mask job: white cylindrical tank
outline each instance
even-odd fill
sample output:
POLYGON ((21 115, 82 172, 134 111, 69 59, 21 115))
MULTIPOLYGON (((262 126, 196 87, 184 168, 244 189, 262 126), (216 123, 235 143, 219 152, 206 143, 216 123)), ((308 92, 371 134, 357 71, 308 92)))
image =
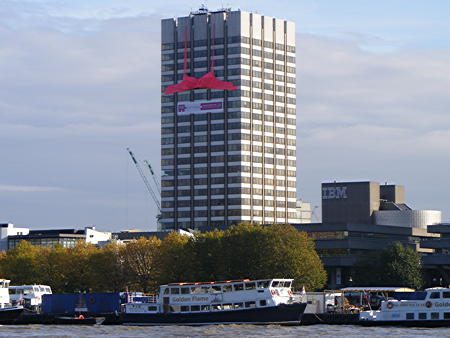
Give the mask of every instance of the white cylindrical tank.
POLYGON ((386 225, 406 227, 421 228, 426 229, 428 225, 436 224, 441 223, 442 215, 441 211, 433 210, 383 210, 381 211, 375 211, 374 214, 375 224, 380 225, 386 225))

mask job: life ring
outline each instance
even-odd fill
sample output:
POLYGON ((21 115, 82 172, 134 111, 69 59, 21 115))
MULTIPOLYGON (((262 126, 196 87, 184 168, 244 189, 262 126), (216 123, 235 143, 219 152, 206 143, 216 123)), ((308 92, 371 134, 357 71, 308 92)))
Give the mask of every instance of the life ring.
POLYGON ((271 290, 271 294, 274 295, 276 294, 275 290, 271 290))
POLYGON ((387 306, 388 309, 392 309, 394 306, 395 305, 391 302, 389 302, 388 301, 387 306))
POLYGON ((290 290, 288 290, 288 294, 291 295, 294 293, 290 290))
POLYGON ((90 304, 94 304, 96 301, 95 297, 91 296, 90 298, 89 296, 89 302, 90 304))
POLYGON ((425 304, 425 305, 427 308, 431 308, 432 306, 432 305, 431 301, 427 301, 425 304))

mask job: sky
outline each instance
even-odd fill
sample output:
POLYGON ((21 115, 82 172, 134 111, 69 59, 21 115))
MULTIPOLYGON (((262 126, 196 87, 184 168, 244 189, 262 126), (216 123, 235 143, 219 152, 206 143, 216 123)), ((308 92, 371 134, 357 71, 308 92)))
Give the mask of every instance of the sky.
MULTIPOLYGON (((149 160, 158 172, 160 167, 160 19, 187 15, 201 4, 186 5, 186 1, 102 0, 0 0, 0 222, 33 229, 80 228, 94 225, 103 232, 130 229, 155 230, 156 209, 125 148, 130 147, 140 160, 149 160)), ((272 1, 255 1, 203 1, 209 9, 229 7, 295 21, 297 33, 298 197, 317 206, 316 212, 320 218, 320 183, 331 181, 371 181, 404 185, 406 190, 406 203, 414 209, 443 210, 443 220, 450 221, 450 38, 450 1, 393 0, 304 0, 296 1, 278 0, 275 7, 272 1)))

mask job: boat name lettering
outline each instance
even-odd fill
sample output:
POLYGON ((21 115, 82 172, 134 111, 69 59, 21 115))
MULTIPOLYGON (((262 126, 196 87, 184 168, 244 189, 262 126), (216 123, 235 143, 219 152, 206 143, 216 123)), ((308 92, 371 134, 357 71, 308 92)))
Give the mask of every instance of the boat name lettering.
POLYGON ((437 307, 450 307, 450 302, 438 302, 434 303, 434 306, 437 307))
POLYGON ((399 306, 404 307, 425 307, 425 304, 423 303, 401 303, 400 301, 399 306))
POLYGON ((205 301, 203 302, 209 301, 209 298, 207 297, 197 296, 193 296, 191 297, 176 297, 172 299, 175 302, 194 302, 205 301))

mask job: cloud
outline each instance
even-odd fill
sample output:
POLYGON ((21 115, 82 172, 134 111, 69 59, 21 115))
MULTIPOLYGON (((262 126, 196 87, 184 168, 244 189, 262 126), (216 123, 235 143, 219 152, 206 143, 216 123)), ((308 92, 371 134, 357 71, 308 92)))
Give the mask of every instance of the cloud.
MULTIPOLYGON (((20 20, 14 25, 4 7, 0 17, 0 75, 0 158, 2 162, 0 198, 2 217, 14 223, 34 227, 71 226, 95 224, 104 231, 135 227, 149 230, 155 227, 156 210, 125 148, 130 146, 140 160, 149 159, 155 168, 159 169, 160 149, 160 18, 154 15, 103 20, 66 18, 46 15, 42 7, 31 17, 37 22, 21 24, 25 19, 14 10, 20 20), (12 187, 56 187, 61 190, 38 190, 31 194, 7 194, 12 187)), ((297 42, 298 136, 299 197, 320 206, 320 182, 334 179, 387 181, 406 185, 407 200, 415 207, 443 209, 450 216, 447 196, 442 183, 448 181, 450 142, 450 104, 447 91, 450 86, 450 52, 446 50, 422 52, 413 51, 384 54, 374 54, 360 48, 362 36, 357 42, 300 34, 297 42)))
POLYGON ((63 191, 64 189, 57 187, 36 186, 30 186, 10 185, 1 185, 0 183, 0 192, 27 192, 25 193, 32 192, 48 192, 63 191))
POLYGON ((299 191, 304 200, 310 200, 316 205, 320 205, 319 183, 331 180, 370 180, 402 184, 406 186, 407 202, 419 209, 441 209, 448 218, 450 212, 446 200, 446 194, 441 184, 447 180, 445 172, 450 163, 450 100, 446 91, 450 86, 450 50, 400 52, 385 54, 373 54, 361 49, 355 43, 309 35, 300 35, 298 39, 297 85, 298 89, 298 143, 299 191))

